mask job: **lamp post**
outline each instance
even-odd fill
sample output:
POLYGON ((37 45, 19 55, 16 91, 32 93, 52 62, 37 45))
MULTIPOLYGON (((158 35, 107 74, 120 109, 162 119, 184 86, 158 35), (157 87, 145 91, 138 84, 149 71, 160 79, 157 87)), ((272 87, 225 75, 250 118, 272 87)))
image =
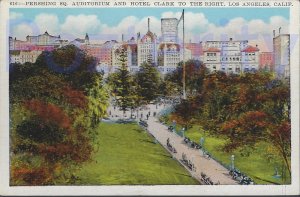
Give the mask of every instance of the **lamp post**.
POLYGON ((234 162, 235 156, 233 155, 231 155, 231 170, 234 170, 235 166, 234 168, 234 162))
POLYGON ((184 132, 185 132, 185 128, 183 126, 182 131, 182 137, 184 138, 185 137, 184 132))
POLYGON ((173 131, 176 132, 176 121, 174 120, 172 121, 173 131))
POLYGON ((206 138, 202 137, 200 139, 200 145, 204 151, 204 145, 205 139, 206 138))

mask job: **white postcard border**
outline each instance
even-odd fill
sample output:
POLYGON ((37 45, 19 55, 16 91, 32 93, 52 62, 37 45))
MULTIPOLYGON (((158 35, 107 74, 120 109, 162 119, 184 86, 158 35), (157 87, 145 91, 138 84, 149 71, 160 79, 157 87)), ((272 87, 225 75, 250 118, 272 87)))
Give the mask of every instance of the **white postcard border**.
MULTIPOLYGON (((264 2, 292 2, 293 6, 290 9, 290 34, 298 36, 296 43, 291 53, 291 92, 292 112, 291 111, 292 134, 292 185, 263 185, 231 186, 233 185, 209 186, 204 185, 198 186, 168 186, 164 185, 150 186, 43 186, 25 187, 21 186, 13 187, 9 187, 9 112, 8 105, 9 101, 8 86, 8 62, 7 64, 8 50, 8 11, 10 0, 0 0, 0 22, 1 26, 0 37, 0 58, 1 62, 0 73, 0 90, 1 94, 0 105, 0 126, 1 130, 0 135, 0 195, 278 195, 299 194, 299 179, 300 175, 299 168, 299 160, 300 156, 299 151, 299 64, 300 55, 299 50, 299 29, 300 25, 299 12, 300 8, 298 0, 285 0, 277 1, 267 0, 264 2)), ((22 0, 16 0, 13 2, 22 2, 22 0)), ((238 2, 230 0, 224 2, 238 2)), ((153 0, 141 0, 144 1, 155 1, 153 0)), ((64 0, 56 0, 59 2, 64 0)), ((58 8, 62 6, 54 6, 58 8)), ((239 2, 244 2, 240 0, 239 2)))

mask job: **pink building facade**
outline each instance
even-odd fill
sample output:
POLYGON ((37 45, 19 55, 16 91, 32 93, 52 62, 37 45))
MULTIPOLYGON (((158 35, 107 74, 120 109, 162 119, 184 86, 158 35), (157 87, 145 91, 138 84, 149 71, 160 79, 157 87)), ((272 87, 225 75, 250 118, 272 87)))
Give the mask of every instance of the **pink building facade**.
POLYGON ((273 52, 261 52, 259 56, 260 57, 259 60, 259 69, 265 69, 269 70, 274 71, 274 56, 273 52))

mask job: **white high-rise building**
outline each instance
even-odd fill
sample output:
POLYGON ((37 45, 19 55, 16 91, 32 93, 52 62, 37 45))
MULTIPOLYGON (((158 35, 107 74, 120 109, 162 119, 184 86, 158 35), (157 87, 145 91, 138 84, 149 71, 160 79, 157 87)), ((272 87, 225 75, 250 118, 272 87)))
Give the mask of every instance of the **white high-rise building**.
POLYGON ((161 26, 162 38, 162 42, 170 42, 177 43, 178 41, 178 19, 176 18, 162 18, 161 21, 161 26))
POLYGON ((236 41, 231 38, 227 41, 206 41, 204 47, 204 55, 203 60, 205 65, 212 71, 222 71, 228 74, 239 74, 243 72, 247 72, 254 71, 258 70, 259 66, 259 48, 248 45, 248 41, 246 40, 236 41), (220 62, 217 61, 220 59, 220 62))
POLYGON ((242 72, 257 71, 259 68, 259 50, 256 44, 256 47, 250 46, 250 45, 241 51, 242 58, 241 56, 242 61, 242 65, 241 70, 242 72))
POLYGON ((54 36, 50 35, 47 31, 45 33, 37 36, 29 36, 29 34, 26 38, 26 41, 31 44, 38 45, 55 45, 60 46, 61 44, 61 39, 60 35, 58 36, 54 36))
POLYGON ((277 36, 275 36, 275 30, 274 33, 273 43, 274 61, 274 65, 276 74, 278 78, 283 78, 288 79, 290 75, 290 35, 288 34, 280 34, 280 28, 279 30, 279 35, 277 36))
POLYGON ((166 73, 174 71, 177 67, 181 59, 180 48, 179 44, 173 43, 162 43, 159 45, 158 54, 158 70, 163 73, 166 73))
POLYGON ((204 53, 203 57, 203 60, 207 69, 209 69, 210 72, 220 71, 221 69, 221 50, 217 48, 211 47, 207 49, 206 49, 202 52, 204 53))
POLYGON ((157 66, 157 49, 158 43, 157 36, 153 33, 150 30, 150 20, 148 17, 148 29, 147 33, 140 39, 138 36, 137 48, 138 60, 138 66, 140 66, 144 63, 148 63, 155 66, 156 64, 157 66))

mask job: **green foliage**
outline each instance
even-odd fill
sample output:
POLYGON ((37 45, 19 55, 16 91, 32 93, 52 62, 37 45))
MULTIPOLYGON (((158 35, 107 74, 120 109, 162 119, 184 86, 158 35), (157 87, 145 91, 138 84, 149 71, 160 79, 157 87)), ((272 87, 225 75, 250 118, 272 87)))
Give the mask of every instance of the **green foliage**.
POLYGON ((290 128, 288 124, 290 121, 290 98, 289 94, 290 90, 289 86, 281 81, 274 79, 272 73, 267 72, 249 73, 245 73, 241 75, 227 75, 221 72, 215 73, 207 74, 203 75, 196 94, 190 94, 187 100, 183 102, 176 107, 176 111, 172 115, 172 119, 181 120, 182 125, 190 123, 202 125, 203 128, 210 131, 214 135, 221 135, 228 139, 223 147, 226 152, 239 149, 247 149, 252 147, 261 142, 271 142, 277 150, 277 155, 281 156, 289 172, 290 172, 290 149, 291 145, 290 128))
POLYGON ((121 63, 121 67, 114 73, 109 76, 108 81, 109 84, 111 89, 111 93, 117 103, 115 103, 124 113, 129 109, 135 108, 138 98, 139 98, 136 92, 137 86, 135 82, 133 77, 129 71, 126 64, 127 59, 127 55, 124 48, 123 47, 120 51, 119 60, 121 63))
MULTIPOLYGON (((186 89, 187 94, 191 96, 194 95, 201 90, 204 78, 207 73, 207 71, 204 65, 200 61, 196 60, 190 60, 186 62, 185 61, 186 89)), ((182 92, 183 78, 183 62, 179 62, 177 69, 171 73, 168 73, 165 77, 165 82, 166 86, 165 91, 167 95, 176 95, 177 92, 182 92)))
POLYGON ((161 83, 160 75, 157 69, 151 65, 146 63, 145 63, 141 65, 139 72, 137 72, 135 76, 136 80, 136 82, 138 85, 138 90, 137 92, 144 102, 144 103, 148 103, 154 100, 159 96, 161 96, 161 94, 159 87, 160 89, 161 83))
POLYGON ((57 49, 52 52, 42 52, 35 64, 27 63, 22 65, 18 64, 11 65, 10 76, 10 110, 11 114, 10 119, 11 161, 15 161, 11 163, 11 184, 16 185, 43 185, 55 184, 57 180, 67 183, 71 175, 68 171, 72 171, 74 167, 80 165, 91 157, 92 149, 92 143, 95 137, 95 133, 91 132, 104 116, 108 105, 108 94, 103 84, 103 75, 95 72, 95 66, 93 58, 89 57, 81 50, 73 46, 67 46, 62 48, 57 49), (30 161, 34 158, 39 158, 41 165, 36 165, 30 161), (20 155, 24 156, 21 161, 15 162, 20 155), (50 62, 49 57, 52 58, 50 62))
MULTIPOLYGON (((281 175, 282 170, 285 170, 282 166, 282 159, 275 150, 275 152, 270 152, 269 148, 274 149, 274 147, 273 143, 260 141, 255 146, 239 148, 228 152, 226 152, 221 148, 228 142, 226 136, 218 135, 212 135, 210 132, 206 131, 200 127, 195 125, 194 127, 190 129, 185 132, 186 136, 192 140, 199 143, 200 138, 203 137, 206 139, 204 145, 206 150, 215 158, 220 162, 229 167, 231 160, 231 155, 235 155, 235 166, 244 173, 254 179, 256 184, 289 184, 291 180, 287 175, 286 180, 282 179, 277 179, 273 177, 275 171, 275 167, 278 167, 279 174, 281 175)), ((287 169, 286 172, 288 173, 287 169)))
POLYGON ((37 142, 40 143, 54 144, 62 141, 64 136, 64 131, 56 125, 46 124, 38 118, 34 118, 36 119, 27 120, 18 125, 16 130, 17 132, 21 137, 29 139, 37 142))

